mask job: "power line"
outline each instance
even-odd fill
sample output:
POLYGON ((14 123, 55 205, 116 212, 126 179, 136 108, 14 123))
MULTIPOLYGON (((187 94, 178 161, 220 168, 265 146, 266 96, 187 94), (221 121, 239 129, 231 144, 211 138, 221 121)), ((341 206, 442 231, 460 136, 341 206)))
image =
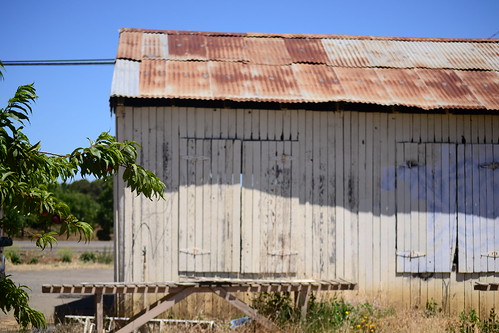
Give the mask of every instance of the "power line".
POLYGON ((499 31, 496 32, 496 33, 489 37, 489 39, 496 37, 495 36, 499 34, 499 31))
POLYGON ((5 66, 56 66, 79 65, 115 65, 115 59, 76 59, 74 60, 26 60, 4 61, 0 62, 5 66))

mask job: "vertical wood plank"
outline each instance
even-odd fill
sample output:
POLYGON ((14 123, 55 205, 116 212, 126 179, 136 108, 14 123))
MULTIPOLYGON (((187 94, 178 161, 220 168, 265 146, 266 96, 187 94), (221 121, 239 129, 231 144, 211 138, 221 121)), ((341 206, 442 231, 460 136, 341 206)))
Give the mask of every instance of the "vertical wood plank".
MULTIPOLYGON (((368 229, 369 224, 368 219, 369 213, 371 209, 368 205, 366 188, 367 176, 367 172, 371 167, 367 165, 366 158, 368 146, 367 135, 368 128, 367 113, 359 113, 359 123, 358 140, 359 144, 358 157, 358 163, 359 191, 358 204, 359 208, 358 227, 359 232, 358 257, 358 274, 359 288, 365 288, 367 285, 367 278, 368 278, 365 265, 365 261, 371 261, 371 251, 369 250, 368 237, 369 230, 368 229)), ((337 218, 341 219, 342 217, 339 213, 337 218)), ((338 196, 336 200, 341 200, 338 196)), ((339 180, 337 184, 342 183, 339 180)), ((341 225, 340 221, 337 225, 341 225)), ((340 177, 339 172, 337 177, 340 177)))
POLYGON ((283 225, 283 238, 284 242, 283 247, 283 273, 288 274, 292 273, 291 268, 291 263, 294 259, 296 255, 292 243, 292 232, 291 228, 292 224, 291 218, 292 184, 292 160, 297 157, 292 155, 291 141, 283 141, 283 154, 281 158, 283 163, 283 169, 282 173, 283 179, 282 187, 283 209, 282 217, 283 225))
POLYGON ((300 221, 301 233, 298 237, 300 240, 298 244, 300 244, 302 250, 299 256, 297 264, 297 269, 300 273, 299 277, 304 278, 311 275, 309 269, 308 271, 307 261, 312 258, 309 256, 310 248, 308 245, 307 230, 308 225, 305 208, 306 206, 306 178, 305 174, 306 170, 306 139, 305 110, 299 110, 297 115, 298 121, 298 147, 299 151, 298 168, 298 186, 299 206, 298 217, 300 221))
POLYGON ((252 228, 253 222, 253 196, 252 181, 253 169, 252 157, 253 151, 251 142, 243 142, 242 180, 243 186, 242 191, 242 216, 243 220, 242 227, 242 273, 254 271, 252 259, 254 255, 252 246, 253 242, 253 232, 252 228))
POLYGON ((172 179, 171 180, 172 195, 171 204, 171 222, 172 220, 171 229, 170 250, 172 261, 168 264, 172 265, 169 269, 170 273, 170 279, 175 280, 178 278, 179 264, 179 245, 178 241, 179 229, 179 199, 180 187, 179 172, 180 158, 179 160, 180 152, 179 142, 180 130, 180 117, 178 108, 172 107, 171 110, 172 113, 171 118, 171 158, 172 162, 171 175, 172 179))
MULTIPOLYGON (((132 281, 143 281, 143 271, 142 238, 142 230, 140 222, 141 220, 141 198, 134 196, 132 200, 132 208, 133 206, 132 214, 133 228, 132 226, 131 256, 133 264, 131 268, 132 272, 132 281)), ((138 109, 134 108, 133 113, 133 140, 142 145, 141 135, 143 123, 141 121, 143 118, 141 113, 138 109)), ((139 163, 143 163, 141 155, 139 158, 139 163)))
MULTIPOLYGON (((372 197, 372 254, 373 252, 372 261, 372 282, 373 286, 379 286, 381 283, 381 273, 379 265, 381 261, 381 230, 380 217, 381 213, 380 208, 380 180, 379 176, 380 174, 381 154, 380 139, 382 135, 381 124, 381 114, 378 113, 373 115, 373 122, 372 128, 373 132, 372 143, 372 170, 371 181, 372 191, 371 189, 372 197)), ((384 238, 387 235, 383 235, 384 238)))
POLYGON ((303 222, 300 217, 301 217, 299 197, 299 161, 301 157, 299 154, 299 143, 295 141, 290 142, 291 148, 291 155, 294 158, 290 161, 291 165, 291 192, 290 209, 291 213, 290 218, 290 234, 291 232, 290 241, 290 251, 296 253, 296 255, 290 258, 290 266, 289 270, 296 276, 296 273, 300 273, 299 262, 304 252, 302 239, 303 227, 303 222))
MULTIPOLYGON (((369 113, 366 116, 366 149, 365 162, 366 168, 365 187, 367 212, 372 212, 373 206, 373 168, 368 166, 373 166, 373 151, 374 131, 373 124, 374 122, 373 115, 369 113)), ((366 276, 366 285, 369 290, 373 290, 373 260, 377 257, 373 250, 373 234, 374 232, 373 217, 372 213, 365 215, 364 227, 366 232, 365 242, 362 246, 364 247, 364 253, 366 259, 362 265, 364 268, 366 276)), ((364 257, 362 253, 360 257, 364 257)))
MULTIPOLYGON (((211 163, 210 204, 211 219, 210 223, 211 235, 212 235, 210 243, 210 253, 209 257, 210 261, 209 265, 210 265, 209 271, 214 272, 218 271, 218 261, 217 257, 219 256, 218 249, 218 244, 219 240, 218 235, 221 231, 219 227, 219 197, 218 197, 221 180, 221 171, 219 165, 219 158, 220 146, 224 142, 221 140, 211 140, 211 157, 209 163, 211 163)), ((218 118, 218 114, 214 113, 213 116, 218 118)))
POLYGON ((314 264, 313 271, 315 276, 320 278, 321 276, 322 268, 324 264, 322 253, 323 240, 321 236, 321 228, 322 220, 320 214, 320 178, 320 116, 318 112, 314 112, 312 116, 313 125, 312 126, 312 151, 311 176, 312 194, 311 198, 312 204, 311 211, 312 209, 312 239, 314 264))
POLYGON ((377 241, 380 248, 380 263, 376 269, 380 271, 380 284, 383 290, 389 291, 391 288, 389 282, 391 278, 390 275, 390 259, 393 252, 389 247, 391 243, 390 238, 394 236, 391 231, 390 215, 389 208, 389 192, 382 186, 383 179, 381 178, 393 164, 390 164, 389 154, 390 150, 390 143, 388 140, 390 130, 388 114, 380 114, 379 131, 379 150, 377 154, 380 156, 379 172, 376 176, 377 186, 380 192, 380 239, 377 241))
MULTIPOLYGON (((272 263, 271 262, 272 258, 268 254, 268 250, 272 245, 271 241, 272 233, 272 217, 273 211, 271 208, 273 200, 272 196, 270 192, 271 172, 272 165, 271 162, 271 157, 269 151, 269 141, 263 141, 260 145, 260 153, 261 157, 260 164, 260 186, 261 190, 260 201, 260 214, 259 214, 261 223, 260 230, 261 234, 260 243, 260 248, 256 255, 260 259, 259 266, 259 271, 264 272, 270 272, 272 263)), ((273 129, 271 131, 273 134, 273 129)))
MULTIPOLYGON (((197 161, 189 158, 187 165, 187 208, 185 225, 186 223, 186 233, 187 245, 185 249, 187 253, 187 266, 186 268, 188 272, 195 272, 195 261, 196 255, 192 252, 197 246, 195 237, 196 223, 196 167, 197 161)), ((187 155, 190 157, 196 157, 196 140, 193 139, 187 139, 187 155)), ((192 138, 194 134, 191 128, 192 124, 189 112, 188 115, 188 136, 192 138)))
MULTIPOLYGON (((233 189, 232 182, 234 162, 234 140, 224 140, 225 154, 225 172, 222 185, 224 189, 224 212, 223 221, 224 219, 222 238, 224 263, 222 269, 225 272, 232 272, 233 252, 232 248, 233 240, 233 231, 234 221, 236 218, 233 214, 233 205, 240 205, 240 201, 233 202, 233 189)), ((238 216, 236 220, 240 220, 238 216)))
POLYGON ((253 258, 251 258, 253 272, 261 272, 260 267, 261 255, 259 255, 261 247, 261 231, 266 221, 263 217, 261 209, 262 205, 261 176, 261 168, 262 160, 261 146, 260 142, 252 142, 247 148, 252 150, 252 157, 250 163, 252 163, 252 168, 251 181, 253 200, 252 214, 253 218, 252 225, 252 248, 253 258))
POLYGON ((241 165, 242 143, 240 140, 233 140, 234 150, 234 167, 232 183, 233 206, 233 217, 234 215, 233 223, 232 246, 232 268, 234 272, 240 272, 241 268, 240 266, 241 264, 241 228, 241 180, 240 181, 241 173, 241 165))
MULTIPOLYGON (((342 111, 334 113, 334 117, 335 153, 339 158, 335 158, 335 174, 336 184, 335 188, 336 206, 336 276, 340 278, 345 276, 345 264, 344 260, 345 256, 345 236, 344 238, 345 222, 344 213, 346 205, 344 194, 344 181, 345 176, 343 159, 342 157, 344 153, 344 135, 343 118, 344 114, 342 111)), ((359 288, 365 288, 365 278, 359 276, 359 288)), ((358 135, 362 135, 361 131, 358 135)), ((363 221, 359 220, 359 224, 363 221)), ((360 266, 363 263, 359 262, 360 266)))
MULTIPOLYGON (((336 153, 335 136, 335 124, 336 120, 335 113, 329 111, 327 114, 327 164, 327 206, 328 226, 327 230, 328 240, 328 250, 327 252, 329 269, 327 279, 333 279, 337 277, 337 263, 336 250, 337 246, 336 231, 336 226, 338 222, 336 215, 336 159, 339 159, 336 153)), ((352 270, 356 271, 358 263, 355 257, 353 259, 352 266, 352 270)), ((353 280, 357 282, 357 276, 355 275, 353 280)))
POLYGON ((343 224, 343 235, 344 239, 343 250, 343 255, 341 259, 341 264, 343 267, 343 277, 347 279, 352 279, 352 258, 355 252, 352 244, 353 238, 352 231, 355 231, 355 227, 356 219, 354 218, 357 201, 354 178, 358 177, 357 176, 353 167, 353 153, 357 151, 353 149, 355 137, 353 139, 351 129, 353 125, 352 121, 355 116, 353 116, 351 111, 343 113, 343 149, 342 153, 343 159, 343 169, 344 175, 342 180, 343 182, 343 187, 344 205, 342 222, 343 224))
POLYGON ((388 115, 388 122, 387 126, 388 130, 387 139, 387 158, 386 163, 388 184, 386 184, 388 189, 386 198, 387 202, 386 204, 385 219, 387 234, 387 258, 388 262, 387 271, 388 278, 386 282, 392 288, 388 288, 388 297, 401 300, 399 292, 402 288, 402 279, 396 276, 396 242, 397 238, 396 209, 397 196, 396 177, 396 167, 397 163, 396 158, 397 154, 396 133, 396 129, 397 119, 396 115, 388 115))
MULTIPOLYGON (((203 178, 202 185, 202 229, 202 239, 201 248, 205 251, 210 251, 210 252, 201 256, 201 272, 211 272, 210 264, 212 244, 211 243, 215 236, 212 232, 212 224, 213 218, 211 200, 213 186, 212 183, 213 171, 211 168, 213 158, 212 145, 213 140, 200 140, 202 145, 202 155, 208 158, 202 161, 202 174, 203 178)), ((205 129, 209 131, 206 135, 207 137, 211 137, 211 129, 205 129)), ((211 112, 207 111, 207 118, 211 116, 211 112)))
POLYGON ((305 114, 305 131, 306 135, 305 142, 305 187, 304 185, 305 193, 305 219, 306 223, 305 230, 305 239, 306 246, 309 250, 305 261, 305 270, 308 276, 314 277, 316 273, 314 270, 314 259, 315 250, 313 242, 313 187, 312 185, 313 179, 313 116, 314 112, 307 111, 305 114))

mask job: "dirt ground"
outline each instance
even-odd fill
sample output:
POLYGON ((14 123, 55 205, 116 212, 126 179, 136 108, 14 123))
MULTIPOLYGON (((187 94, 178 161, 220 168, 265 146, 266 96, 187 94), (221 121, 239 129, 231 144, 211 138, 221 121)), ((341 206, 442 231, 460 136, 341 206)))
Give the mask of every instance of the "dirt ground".
MULTIPOLYGON (((113 268, 112 264, 108 265, 86 264, 65 264, 59 263, 50 265, 20 265, 18 266, 6 265, 6 272, 16 284, 25 285, 31 289, 27 291, 30 297, 30 305, 44 314, 49 322, 53 322, 54 316, 54 309, 59 306, 81 300, 89 296, 78 295, 42 294, 42 284, 73 284, 85 282, 112 282, 114 278, 113 268)), ((67 242, 60 242, 56 248, 70 248, 76 253, 81 252, 82 248, 90 251, 103 248, 112 248, 112 243, 102 243, 98 242, 89 248, 85 248, 85 243, 67 242)), ((0 311, 0 330, 14 322, 12 313, 6 314, 0 311)), ((32 246, 30 243, 22 244, 16 244, 23 250, 32 246)), ((55 247, 53 251, 57 251, 55 247)))

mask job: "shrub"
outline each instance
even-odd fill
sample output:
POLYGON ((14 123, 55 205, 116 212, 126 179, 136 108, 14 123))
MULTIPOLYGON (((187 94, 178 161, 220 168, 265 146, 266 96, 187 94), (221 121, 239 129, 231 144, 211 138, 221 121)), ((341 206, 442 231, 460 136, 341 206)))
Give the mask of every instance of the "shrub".
POLYGON ((9 260, 11 261, 11 263, 16 265, 22 263, 22 260, 20 254, 19 249, 15 247, 6 247, 3 252, 5 257, 9 260))
POLYGON ((464 310, 459 316, 459 323, 457 329, 450 330, 454 332, 465 333, 472 333, 476 332, 491 333, 499 332, 499 321, 495 312, 495 308, 492 308, 489 313, 489 317, 482 320, 481 321, 477 313, 474 309, 470 310, 467 314, 464 310))
POLYGON ((89 251, 86 251, 82 253, 79 258, 82 262, 86 263, 91 262, 95 262, 97 258, 96 256, 93 252, 89 251))
POLYGON ((29 264, 37 264, 39 260, 38 259, 37 257, 33 257, 29 260, 29 264))
POLYGON ((113 253, 107 249, 106 248, 103 252, 98 254, 96 260, 97 258, 97 262, 103 264, 109 264, 113 262, 113 253))
POLYGON ((307 308, 307 313, 305 318, 300 318, 300 311, 295 305, 289 292, 282 293, 260 293, 253 301, 253 305, 260 313, 273 321, 282 329, 293 327, 297 328, 301 332, 335 332, 343 329, 361 332, 375 332, 377 317, 382 316, 381 312, 373 308, 370 304, 366 303, 358 305, 353 305, 335 297, 329 300, 317 301, 316 297, 312 293, 307 308))
POLYGON ((69 248, 66 248, 59 250, 58 253, 60 256, 62 262, 64 263, 68 263, 72 262, 73 254, 72 250, 68 249, 69 248))

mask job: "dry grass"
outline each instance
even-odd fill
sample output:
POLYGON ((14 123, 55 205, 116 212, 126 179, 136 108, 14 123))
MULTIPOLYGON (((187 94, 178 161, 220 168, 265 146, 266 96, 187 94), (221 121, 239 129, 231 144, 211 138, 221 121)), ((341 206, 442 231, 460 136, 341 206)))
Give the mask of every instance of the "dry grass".
POLYGON ((61 263, 60 261, 56 261, 52 263, 25 264, 14 265, 8 262, 7 267, 8 272, 25 271, 36 271, 49 270, 53 271, 58 270, 77 269, 84 268, 89 269, 112 268, 114 264, 84 263, 80 262, 76 260, 70 263, 61 263))

